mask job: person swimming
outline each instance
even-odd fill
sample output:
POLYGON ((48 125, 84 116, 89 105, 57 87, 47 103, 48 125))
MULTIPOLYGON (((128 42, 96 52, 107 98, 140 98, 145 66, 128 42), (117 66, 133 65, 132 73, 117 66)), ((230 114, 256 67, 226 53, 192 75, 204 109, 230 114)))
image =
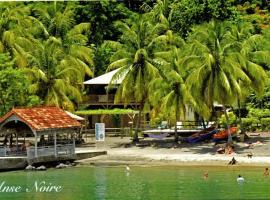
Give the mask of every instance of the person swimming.
POLYGON ((264 174, 262 175, 266 176, 269 176, 269 172, 268 168, 265 168, 264 174))
POLYGON ((129 176, 130 174, 130 169, 129 165, 126 165, 126 176, 129 176))
POLYGON ((241 184, 246 180, 240 175, 238 175, 237 180, 238 183, 241 184))
POLYGON ((205 171, 203 176, 205 180, 206 179, 208 178, 208 173, 209 172, 205 171))

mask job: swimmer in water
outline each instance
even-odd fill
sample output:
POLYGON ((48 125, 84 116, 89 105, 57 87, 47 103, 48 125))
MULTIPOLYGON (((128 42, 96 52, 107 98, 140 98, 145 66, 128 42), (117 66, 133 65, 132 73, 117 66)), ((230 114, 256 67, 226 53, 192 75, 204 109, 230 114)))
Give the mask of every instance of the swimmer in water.
POLYGON ((237 182, 240 184, 244 182, 244 178, 240 175, 238 175, 237 182))
POLYGON ((203 176, 205 180, 206 179, 208 178, 208 173, 209 172, 205 171, 203 176))
POLYGON ((269 176, 269 172, 268 168, 265 168, 264 174, 262 175, 266 176, 269 176))
POLYGON ((130 168, 127 164, 126 166, 126 176, 129 176, 130 174, 130 168))

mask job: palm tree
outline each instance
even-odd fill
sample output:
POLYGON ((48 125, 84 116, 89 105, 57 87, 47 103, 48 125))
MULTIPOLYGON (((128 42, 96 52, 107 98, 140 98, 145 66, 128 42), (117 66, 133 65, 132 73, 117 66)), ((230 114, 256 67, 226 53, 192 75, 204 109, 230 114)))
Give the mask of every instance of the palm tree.
POLYGON ((117 78, 124 75, 125 77, 122 83, 117 90, 115 102, 123 101, 126 105, 134 100, 139 103, 139 112, 136 123, 136 128, 133 137, 134 142, 138 142, 138 131, 142 112, 149 95, 148 83, 159 76, 159 72, 158 68, 163 64, 154 56, 157 49, 155 39, 159 35, 160 25, 154 26, 147 20, 140 16, 134 20, 132 25, 127 22, 117 22, 116 25, 122 33, 122 35, 119 42, 108 42, 109 45, 116 50, 111 59, 111 63, 108 68, 108 71, 117 68, 121 68, 116 74, 114 78, 117 78))
POLYGON ((75 21, 74 10, 73 4, 60 4, 56 2, 50 4, 44 3, 39 2, 38 4, 34 4, 32 9, 36 17, 32 18, 35 25, 36 25, 31 31, 35 38, 44 38, 45 41, 50 37, 54 37, 61 40, 62 46, 62 50, 66 55, 63 62, 67 67, 71 63, 75 66, 81 71, 83 75, 87 74, 89 76, 93 75, 92 71, 90 68, 93 64, 93 51, 88 45, 88 40, 87 35, 90 30, 90 23, 82 23, 75 25, 75 21))
POLYGON ((230 30, 230 35, 229 33, 228 38, 232 43, 236 43, 241 46, 241 50, 236 55, 236 59, 242 69, 251 81, 249 86, 239 80, 242 92, 242 97, 238 96, 238 106, 239 110, 238 117, 239 117, 241 133, 244 133, 244 129, 243 129, 240 111, 241 106, 241 102, 243 102, 252 90, 259 95, 263 94, 265 84, 267 79, 266 73, 263 67, 264 64, 270 63, 269 58, 270 54, 269 51, 265 51, 260 48, 259 45, 263 40, 263 36, 258 34, 254 34, 254 28, 251 24, 247 23, 239 23, 231 25, 230 30))
POLYGON ((144 10, 148 12, 147 15, 149 15, 150 19, 151 19, 155 22, 160 22, 169 26, 170 24, 171 16, 171 0, 157 0, 153 7, 154 8, 152 8, 145 3, 144 4, 143 6, 144 10))
MULTIPOLYGON (((81 101, 81 90, 85 75, 92 76, 93 74, 90 68, 93 64, 93 52, 91 48, 87 46, 88 39, 86 35, 87 31, 89 31, 90 24, 86 23, 75 25, 72 6, 54 3, 52 4, 48 4, 40 3, 33 5, 32 10, 34 17, 31 18, 27 28, 29 34, 26 40, 30 41, 27 45, 23 47, 24 56, 26 59, 26 70, 32 81, 31 90, 42 98, 46 105, 55 105, 70 110, 74 110, 74 105, 81 101)), ((25 42, 25 40, 20 41, 25 42)))
POLYGON ((54 105, 69 110, 74 110, 74 103, 77 103, 81 101, 80 87, 80 83, 83 81, 83 77, 78 69, 71 62, 69 67, 67 67, 65 61, 64 62, 65 55, 62 50, 62 46, 61 41, 51 36, 47 41, 43 42, 38 40, 33 40, 33 46, 34 50, 28 53, 28 61, 30 67, 23 70, 28 74, 32 84, 30 87, 31 92, 36 94, 42 99, 46 105, 54 105))
MULTIPOLYGON (((240 51, 241 46, 230 42, 227 38, 228 32, 224 23, 212 21, 210 23, 197 27, 189 38, 191 45, 191 55, 186 57, 186 61, 193 70, 192 71, 187 79, 187 83, 194 96, 199 99, 201 99, 211 108, 215 101, 222 104, 227 122, 227 128, 229 129, 229 121, 226 109, 226 105, 234 105, 238 97, 242 96, 241 86, 239 80, 244 83, 248 84, 252 81, 247 75, 239 63, 235 58, 236 53, 240 51)), ((229 130, 228 144, 231 142, 231 135, 229 130)))
MULTIPOLYGON (((174 122, 175 126, 175 141, 177 144, 179 139, 177 131, 177 121, 185 118, 185 114, 187 105, 195 106, 196 104, 194 100, 190 94, 186 86, 183 78, 185 73, 183 68, 180 64, 182 52, 179 48, 174 47, 166 53, 170 56, 166 58, 168 61, 164 66, 161 71, 161 77, 154 79, 150 84, 151 94, 149 97, 151 103, 155 109, 159 109, 160 112, 164 113, 164 116, 174 122)), ((165 53, 162 55, 166 55, 165 53)))
POLYGON ((7 52, 15 59, 15 63, 17 67, 26 67, 26 62, 25 53, 23 47, 28 45, 29 41, 27 38, 28 33, 27 29, 27 25, 31 20, 29 7, 21 3, 9 2, 10 3, 5 2, 0 4, 0 13, 1 17, 0 22, 0 53, 7 52))

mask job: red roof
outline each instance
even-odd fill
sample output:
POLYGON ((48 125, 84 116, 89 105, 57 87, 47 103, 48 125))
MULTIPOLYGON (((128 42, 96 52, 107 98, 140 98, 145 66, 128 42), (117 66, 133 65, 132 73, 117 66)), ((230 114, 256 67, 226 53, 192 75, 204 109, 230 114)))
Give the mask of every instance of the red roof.
POLYGON ((31 108, 15 108, 10 111, 0 119, 0 123, 1 123, 10 117, 14 115, 16 115, 19 119, 25 123, 33 129, 37 131, 39 131, 47 129, 54 129, 63 128, 80 127, 81 125, 78 121, 72 118, 63 110, 57 107, 33 107, 31 108))

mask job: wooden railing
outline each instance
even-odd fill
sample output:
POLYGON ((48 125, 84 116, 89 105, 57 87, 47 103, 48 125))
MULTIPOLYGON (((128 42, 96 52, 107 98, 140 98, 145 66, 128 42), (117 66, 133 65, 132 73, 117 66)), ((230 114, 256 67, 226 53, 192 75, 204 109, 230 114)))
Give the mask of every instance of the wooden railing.
POLYGON ((7 156, 7 148, 5 147, 0 147, 0 157, 4 157, 7 156))
POLYGON ((103 95, 94 95, 90 94, 92 95, 85 95, 83 98, 83 103, 105 103, 109 102, 113 103, 114 101, 114 96, 116 95, 111 94, 105 95, 107 94, 103 95))
POLYGON ((20 156, 26 156, 26 151, 24 150, 25 151, 21 150, 18 146, 18 148, 15 146, 11 148, 7 147, 0 147, 0 157, 9 157, 13 156, 11 157, 20 156))
MULTIPOLYGON (((114 104, 114 102, 115 94, 111 94, 105 95, 107 94, 101 95, 96 95, 90 94, 92 95, 87 95, 83 96, 82 104, 94 104, 92 105, 99 104, 114 104)), ((133 102, 131 103, 129 104, 136 104, 135 100, 130 102, 133 102)), ((120 102, 119 104, 121 104, 120 102)))
POLYGON ((73 144, 67 144, 63 145, 57 145, 56 147, 52 146, 48 146, 38 147, 37 150, 37 156, 35 156, 35 147, 31 147, 27 149, 27 158, 30 159, 37 157, 55 156, 57 157, 60 156, 64 155, 65 156, 71 156, 75 154, 75 149, 73 144))
MULTIPOLYGON (((105 135, 108 136, 119 136, 123 137, 126 136, 130 136, 130 129, 129 127, 126 127, 122 128, 105 128, 105 135)), ((95 129, 86 129, 84 130, 83 130, 82 134, 88 136, 94 136, 95 134, 95 129)))

